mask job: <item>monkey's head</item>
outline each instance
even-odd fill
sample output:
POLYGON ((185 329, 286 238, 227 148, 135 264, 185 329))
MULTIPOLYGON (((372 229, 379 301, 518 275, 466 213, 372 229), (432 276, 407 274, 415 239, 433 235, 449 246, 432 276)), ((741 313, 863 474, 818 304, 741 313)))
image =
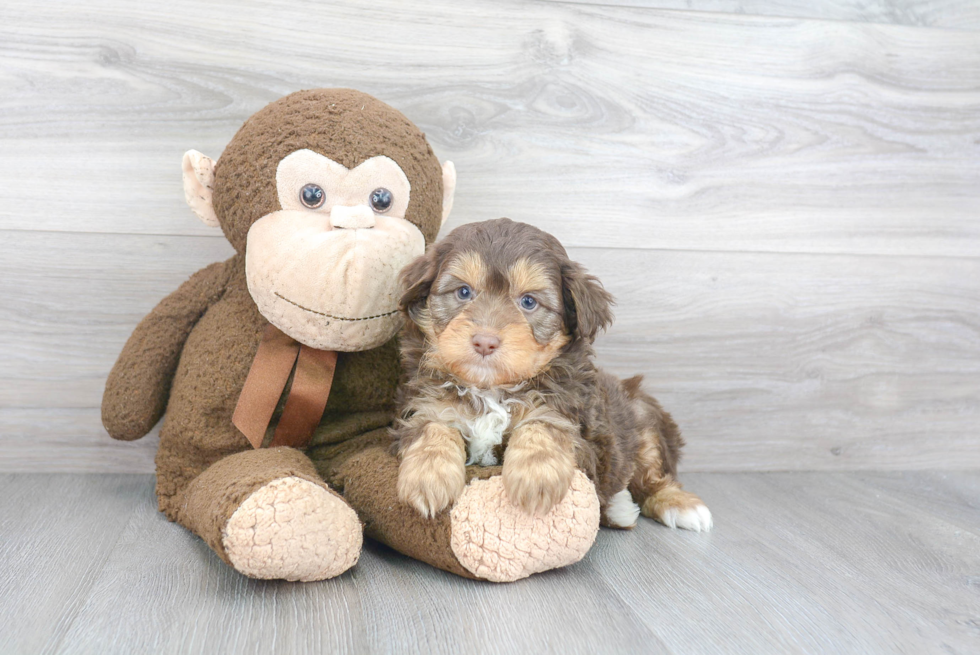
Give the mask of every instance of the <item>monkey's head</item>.
POLYGON ((389 340, 400 327, 398 272, 425 250, 425 244, 432 241, 451 210, 456 177, 451 161, 441 166, 422 132, 401 113, 367 94, 347 89, 323 89, 297 92, 272 103, 248 119, 216 162, 193 150, 185 154, 183 163, 185 196, 192 209, 207 225, 220 226, 233 247, 244 256, 248 289, 262 315, 286 334, 314 348, 347 351, 369 350, 389 340))

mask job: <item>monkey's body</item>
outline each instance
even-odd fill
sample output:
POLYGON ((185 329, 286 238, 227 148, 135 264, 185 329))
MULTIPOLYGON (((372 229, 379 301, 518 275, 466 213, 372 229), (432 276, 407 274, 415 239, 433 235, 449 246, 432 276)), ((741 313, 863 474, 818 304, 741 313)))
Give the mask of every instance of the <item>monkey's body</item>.
MULTIPOLYGON (((297 476, 332 492, 315 470, 309 458, 290 448, 254 449, 232 423, 235 405, 268 322, 258 311, 246 288, 243 259, 238 255, 219 266, 202 270, 203 279, 179 290, 174 295, 192 296, 202 288, 212 289, 224 282, 221 297, 208 305, 188 335, 174 373, 157 458, 157 495, 160 508, 169 518, 197 532, 227 562, 221 531, 241 503, 257 489, 275 480, 297 476), (218 393, 201 393, 210 388, 218 393), (207 470, 206 479, 197 482, 207 470)), ((397 348, 392 342, 372 350, 340 354, 322 429, 313 438, 310 451, 317 452, 316 445, 362 436, 356 429, 366 427, 384 428, 390 423, 398 373, 397 348)), ((167 340, 163 334, 141 333, 139 328, 135 334, 143 341, 167 340)), ((164 322, 155 324, 160 332, 177 326, 164 322)), ((325 470, 331 470, 332 458, 321 459, 325 470)), ((139 370, 139 361, 126 363, 128 370, 139 370)))
MULTIPOLYGON (((339 352, 326 408, 308 448, 255 448, 232 418, 270 323, 306 346, 312 320, 295 319, 272 304, 289 293, 323 291, 317 313, 325 316, 340 289, 355 301, 384 299, 389 280, 377 275, 398 275, 380 250, 367 253, 386 260, 385 266, 361 281, 333 273, 306 276, 300 289, 294 279, 275 280, 276 267, 263 271, 261 259, 246 266, 246 235, 249 254, 278 246, 280 239, 254 240, 250 225, 333 220, 319 236, 341 239, 363 229, 357 243, 383 240, 399 247, 432 242, 448 209, 439 165, 420 131, 399 113, 367 95, 347 90, 319 90, 290 95, 249 118, 216 165, 205 157, 185 159, 185 187, 191 207, 209 224, 219 225, 239 254, 199 271, 155 308, 135 329, 109 376, 103 400, 103 422, 112 437, 129 441, 144 436, 166 411, 156 463, 158 505, 165 514, 202 537, 223 560, 250 577, 307 580, 330 578, 353 566, 360 552, 362 530, 404 553, 460 575, 505 581, 575 562, 589 549, 598 526, 598 500, 593 486, 581 474, 556 512, 544 517, 527 517, 505 501, 497 468, 469 470, 470 483, 454 509, 428 520, 397 500, 398 461, 389 451, 389 432, 401 370, 393 328, 350 330, 370 321, 360 317, 321 321, 322 330, 311 337, 353 347, 329 346, 339 352), (349 223, 372 218, 345 205, 318 214, 284 206, 297 197, 276 188, 286 155, 299 152, 316 168, 309 174, 355 177, 363 164, 375 166, 373 176, 387 175, 386 189, 411 182, 411 200, 402 197, 403 217, 378 215, 378 226, 349 223), (507 549, 514 538, 536 545, 535 551, 507 549), (257 304, 256 293, 271 291, 273 300, 257 304), (509 531, 495 542, 482 536, 504 529, 509 531), (187 183, 190 167, 198 182, 187 183)), ((291 384, 288 380, 268 430, 274 430, 291 384)))

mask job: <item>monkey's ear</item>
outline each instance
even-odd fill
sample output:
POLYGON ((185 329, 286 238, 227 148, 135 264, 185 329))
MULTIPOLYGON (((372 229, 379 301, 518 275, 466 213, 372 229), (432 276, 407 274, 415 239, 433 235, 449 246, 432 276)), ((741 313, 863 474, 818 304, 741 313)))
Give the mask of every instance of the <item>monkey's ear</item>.
POLYGON ((211 227, 219 227, 219 221, 214 211, 212 203, 212 192, 214 180, 215 161, 195 150, 190 150, 184 153, 182 163, 182 175, 186 202, 198 217, 207 225, 211 227))
POLYGON ((612 295, 604 289, 598 278, 587 273, 583 266, 574 262, 564 262, 561 267, 563 300, 567 327, 572 334, 593 342, 599 330, 606 330, 613 320, 611 307, 614 302, 612 295))
POLYGON ((447 161, 442 164, 443 186, 442 219, 441 225, 444 225, 450 213, 453 206, 456 183, 456 169, 452 161, 447 161))

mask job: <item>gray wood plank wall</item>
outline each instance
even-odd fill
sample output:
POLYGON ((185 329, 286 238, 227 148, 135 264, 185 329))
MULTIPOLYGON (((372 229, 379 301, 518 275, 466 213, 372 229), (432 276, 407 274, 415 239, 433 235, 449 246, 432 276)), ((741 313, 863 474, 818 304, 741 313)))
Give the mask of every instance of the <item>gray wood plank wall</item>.
POLYGON ((230 247, 184 207, 179 168, 181 153, 192 147, 216 157, 244 119, 275 98, 301 88, 350 85, 397 106, 424 129, 441 159, 453 159, 461 177, 449 226, 505 215, 550 229, 619 297, 618 323, 598 344, 602 363, 621 374, 642 373, 688 435, 687 470, 977 468, 980 458, 980 5, 969 0, 890 0, 813 3, 791 0, 559 2, 187 2, 32 2, 5 0, 0 15, 0 471, 152 471, 153 437, 133 444, 112 443, 101 428, 98 408, 104 378, 135 322, 194 270, 230 255, 230 247))

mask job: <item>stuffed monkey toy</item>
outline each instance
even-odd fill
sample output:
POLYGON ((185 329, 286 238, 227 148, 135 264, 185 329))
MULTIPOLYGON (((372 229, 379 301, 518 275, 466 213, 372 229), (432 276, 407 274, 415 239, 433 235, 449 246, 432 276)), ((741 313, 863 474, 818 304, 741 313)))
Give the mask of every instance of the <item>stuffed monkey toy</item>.
POLYGON ((545 516, 529 516, 508 502, 497 467, 468 469, 468 487, 454 505, 430 520, 397 500, 398 461, 390 451, 390 430, 401 371, 396 334, 400 326, 398 273, 433 241, 451 209, 456 178, 452 162, 440 165, 423 133, 399 112, 371 96, 349 89, 299 91, 270 104, 248 119, 216 162, 193 150, 184 155, 183 171, 186 202, 206 224, 220 228, 237 253, 228 260, 202 269, 156 306, 132 332, 108 378, 102 404, 103 423, 113 439, 134 440, 146 435, 165 413, 156 460, 156 492, 161 512, 200 536, 221 559, 248 577, 316 581, 339 575, 357 562, 364 533, 409 556, 466 577, 506 582, 578 561, 593 543, 600 521, 595 487, 579 472, 565 499, 545 516))

